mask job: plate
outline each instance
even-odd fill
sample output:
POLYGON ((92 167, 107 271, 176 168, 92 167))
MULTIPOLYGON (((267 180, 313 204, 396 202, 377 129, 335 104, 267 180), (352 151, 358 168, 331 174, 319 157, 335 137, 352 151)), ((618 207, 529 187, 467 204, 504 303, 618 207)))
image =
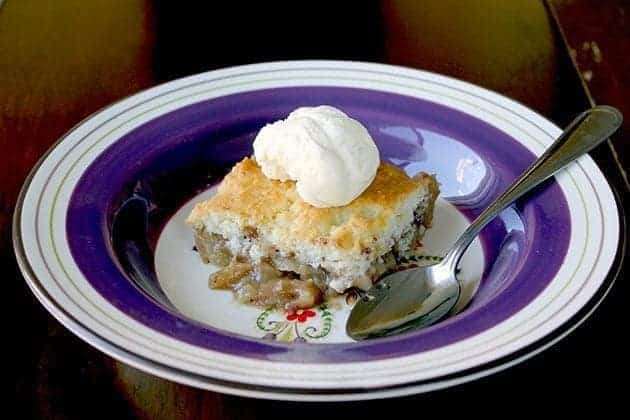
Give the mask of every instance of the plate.
POLYGON ((505 211, 485 229, 465 257, 460 274, 465 291, 451 318, 426 329, 393 337, 356 343, 344 334, 345 317, 361 292, 355 290, 311 310, 288 313, 237 305, 229 292, 208 290, 206 277, 215 268, 202 265, 193 248, 191 231, 182 223, 193 202, 209 197, 232 165, 251 153, 253 137, 264 124, 282 118, 297 106, 334 105, 363 123, 374 137, 383 159, 412 174, 422 171, 435 173, 442 189, 435 222, 424 241, 425 261, 437 259, 475 217, 562 132, 557 126, 520 104, 474 85, 424 71, 370 63, 327 61, 297 61, 249 65, 208 72, 161 85, 129 97, 89 117, 64 136, 37 165, 24 184, 14 218, 14 244, 22 272, 36 297, 62 324, 96 348, 125 363, 170 380, 215 391, 262 398, 322 401, 382 398, 429 391, 472 380, 509 367, 545 349, 576 327, 600 302, 614 279, 609 274, 619 243, 619 216, 612 191, 592 159, 585 155, 525 199, 505 211))

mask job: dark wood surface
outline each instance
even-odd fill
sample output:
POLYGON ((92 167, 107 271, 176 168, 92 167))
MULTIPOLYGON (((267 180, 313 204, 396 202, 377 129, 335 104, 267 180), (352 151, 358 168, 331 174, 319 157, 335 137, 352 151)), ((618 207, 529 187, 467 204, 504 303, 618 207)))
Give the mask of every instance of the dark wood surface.
MULTIPOLYGON (((352 59, 395 63, 452 75, 503 93, 527 104, 562 125, 592 101, 616 105, 630 118, 630 5, 627 1, 557 0, 550 4, 529 0, 496 1, 487 0, 322 2, 306 7, 293 3, 282 7, 273 2, 187 2, 136 0, 54 0, 6 0, 0 7, 0 267, 9 291, 5 295, 7 332, 4 347, 9 349, 4 377, 13 391, 7 413, 17 409, 21 418, 279 418, 325 417, 330 415, 359 416, 394 407, 422 414, 492 409, 498 400, 535 413, 547 405, 594 405, 605 411, 624 401, 625 390, 617 381, 624 381, 628 365, 624 343, 629 338, 627 323, 628 282, 623 273, 607 299, 592 317, 566 339, 529 361, 496 375, 450 389, 402 399, 346 404, 302 404, 253 400, 207 392, 168 382, 124 365, 104 356, 61 327, 35 300, 17 270, 10 240, 10 219, 21 183, 36 161, 55 140, 77 122, 104 105, 146 87, 192 73, 236 64, 283 59, 314 58, 352 59)), ((628 168, 630 125, 626 122, 621 134, 592 153, 627 208, 628 192, 623 170, 628 168)))

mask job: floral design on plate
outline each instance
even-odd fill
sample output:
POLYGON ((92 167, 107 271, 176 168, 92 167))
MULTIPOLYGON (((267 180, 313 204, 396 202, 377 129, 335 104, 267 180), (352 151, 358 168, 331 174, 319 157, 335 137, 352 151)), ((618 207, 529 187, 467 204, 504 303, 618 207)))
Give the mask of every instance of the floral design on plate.
POLYGON ((332 328, 333 314, 325 304, 321 304, 319 307, 311 309, 298 309, 281 313, 273 308, 267 308, 256 318, 256 327, 267 333, 261 338, 271 340, 289 342, 306 342, 310 340, 316 340, 328 336, 332 328))

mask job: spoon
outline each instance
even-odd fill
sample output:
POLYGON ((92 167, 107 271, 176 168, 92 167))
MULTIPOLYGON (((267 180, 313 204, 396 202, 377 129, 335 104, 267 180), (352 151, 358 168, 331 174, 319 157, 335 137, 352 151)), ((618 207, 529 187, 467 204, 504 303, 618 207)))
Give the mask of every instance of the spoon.
POLYGON ((399 271, 384 277, 368 290, 351 311, 346 327, 348 335, 354 339, 359 340, 376 337, 388 336, 434 324, 450 312, 459 299, 461 288, 456 276, 456 269, 464 253, 481 230, 503 210, 519 198, 574 160, 595 147, 612 135, 622 124, 622 114, 616 109, 609 106, 596 106, 580 114, 565 130, 560 136, 506 191, 484 210, 459 238, 441 261, 436 264, 399 271))

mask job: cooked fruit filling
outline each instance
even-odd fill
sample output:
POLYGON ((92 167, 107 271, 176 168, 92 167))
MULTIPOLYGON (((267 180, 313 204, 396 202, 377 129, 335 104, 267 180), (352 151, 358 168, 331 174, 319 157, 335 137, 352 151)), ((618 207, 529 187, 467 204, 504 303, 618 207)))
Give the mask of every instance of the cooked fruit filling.
MULTIPOLYGON (((295 258, 279 256, 267 257, 255 261, 243 256, 232 256, 226 244, 226 239, 216 234, 208 234, 204 231, 195 236, 196 247, 202 259, 222 267, 209 277, 209 287, 213 289, 222 289, 233 290, 238 302, 260 306, 278 306, 288 310, 312 307, 322 301, 324 296, 338 294, 327 286, 327 275, 324 269, 298 263, 295 258), (287 270, 278 270, 279 265, 287 270)), ((395 245, 391 251, 375 259, 363 278, 355 279, 355 283, 366 290, 383 275, 396 269, 399 265, 400 259, 408 257, 411 249, 416 249, 424 227, 414 223, 395 245)))
POLYGON ((209 279, 209 287, 215 289, 232 289, 240 302, 260 306, 276 306, 288 309, 309 308, 319 303, 322 299, 322 290, 316 286, 312 278, 302 278, 293 272, 279 271, 270 261, 260 261, 256 263, 246 262, 236 256, 229 264, 211 275, 209 279))

